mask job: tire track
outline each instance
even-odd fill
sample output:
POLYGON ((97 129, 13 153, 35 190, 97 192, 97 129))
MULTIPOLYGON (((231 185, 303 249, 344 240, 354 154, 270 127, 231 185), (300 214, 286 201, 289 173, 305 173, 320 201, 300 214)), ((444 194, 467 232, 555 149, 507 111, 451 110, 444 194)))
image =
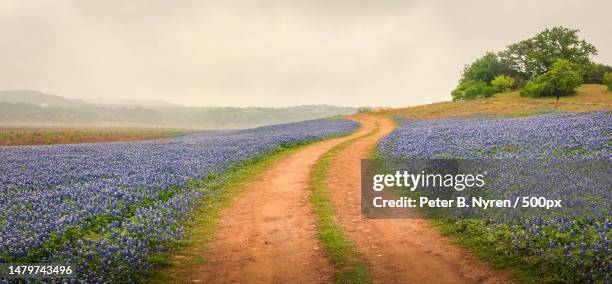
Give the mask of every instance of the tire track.
POLYGON ((326 177, 328 193, 335 207, 337 221, 351 239, 355 241, 357 248, 367 259, 374 282, 379 283, 504 283, 511 282, 508 273, 494 270, 479 261, 470 253, 454 244, 447 238, 440 235, 439 230, 423 219, 362 219, 360 209, 360 159, 366 159, 378 140, 393 130, 394 126, 390 120, 379 116, 371 116, 380 126, 380 130, 375 134, 355 142, 344 149, 335 156, 326 177))
POLYGON ((344 137, 327 140, 303 147, 257 177, 245 189, 222 214, 219 220, 220 228, 214 235, 208 251, 202 256, 207 260, 206 264, 182 271, 189 274, 191 282, 200 283, 327 283, 332 282, 333 268, 323 254, 317 235, 314 218, 309 200, 310 190, 308 185, 312 168, 321 155, 340 143, 362 135, 373 129, 374 125, 369 123, 363 123, 361 128, 354 133, 344 137))

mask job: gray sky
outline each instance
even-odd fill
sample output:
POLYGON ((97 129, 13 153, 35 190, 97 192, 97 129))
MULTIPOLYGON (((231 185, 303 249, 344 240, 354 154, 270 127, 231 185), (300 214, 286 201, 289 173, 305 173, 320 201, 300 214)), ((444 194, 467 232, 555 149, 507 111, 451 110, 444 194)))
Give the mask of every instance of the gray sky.
POLYGON ((463 66, 489 50, 498 51, 508 44, 527 38, 547 27, 562 25, 582 30, 580 35, 599 49, 598 63, 612 64, 612 23, 610 19, 612 1, 565 1, 561 0, 539 1, 373 1, 369 0, 239 1, 135 1, 103 0, 46 1, 2 0, 0 4, 0 89, 33 89, 79 99, 117 98, 135 100, 163 100, 185 105, 236 106, 284 106, 304 104, 369 105, 404 106, 447 100, 463 66))

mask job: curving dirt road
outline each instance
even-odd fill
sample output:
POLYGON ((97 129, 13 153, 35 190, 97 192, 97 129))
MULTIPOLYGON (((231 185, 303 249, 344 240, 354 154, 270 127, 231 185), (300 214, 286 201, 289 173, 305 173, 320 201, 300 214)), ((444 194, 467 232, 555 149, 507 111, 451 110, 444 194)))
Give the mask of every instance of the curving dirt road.
POLYGON ((308 186, 311 169, 321 155, 340 143, 368 132, 375 128, 373 120, 357 116, 362 125, 358 131, 348 136, 324 141, 307 146, 294 153, 262 174, 239 195, 222 215, 219 221, 221 228, 214 236, 210 249, 204 257, 208 262, 204 265, 184 272, 191 274, 191 281, 205 283, 327 283, 332 281, 333 268, 324 256, 316 234, 315 221, 308 197, 310 193, 308 186))
POLYGON ((330 283, 335 269, 324 256, 317 235, 315 220, 309 199, 310 190, 308 185, 312 168, 321 155, 342 142, 368 133, 378 126, 380 130, 373 135, 357 140, 339 153, 333 160, 327 176, 328 193, 335 205, 337 220, 367 259, 375 283, 490 283, 509 282, 509 277, 504 273, 492 270, 464 250, 454 245, 425 220, 382 220, 362 219, 360 213, 360 160, 367 157, 370 151, 381 137, 393 130, 394 124, 386 118, 369 115, 356 115, 350 118, 359 122, 363 125, 356 133, 343 137, 324 141, 307 146, 290 155, 257 177, 232 203, 222 214, 219 221, 221 228, 215 233, 209 249, 203 256, 207 263, 180 271, 188 276, 191 283, 330 283))
POLYGON ((470 253, 452 244, 450 240, 440 235, 439 231, 426 220, 420 219, 362 219, 360 213, 360 160, 366 158, 379 139, 393 130, 394 124, 386 118, 374 118, 380 126, 380 130, 376 134, 357 141, 342 151, 335 157, 327 174, 327 183, 328 193, 335 206, 337 221, 345 229, 347 234, 357 245, 358 250, 366 256, 375 283, 501 283, 510 281, 507 273, 492 270, 486 265, 476 260, 470 253))

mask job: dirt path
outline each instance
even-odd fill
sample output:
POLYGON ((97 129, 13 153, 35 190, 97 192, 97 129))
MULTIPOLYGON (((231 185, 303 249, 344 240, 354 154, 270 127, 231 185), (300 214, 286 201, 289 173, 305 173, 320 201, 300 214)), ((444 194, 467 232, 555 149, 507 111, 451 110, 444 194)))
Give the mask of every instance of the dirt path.
POLYGON ((331 282, 333 268, 324 257, 316 234, 315 221, 308 198, 310 191, 308 185, 311 169, 320 156, 337 144, 368 132, 375 127, 373 121, 365 119, 362 124, 362 128, 352 135, 313 144, 305 147, 292 154, 262 174, 253 182, 233 201, 231 206, 223 213, 220 219, 221 229, 215 234, 209 250, 204 257, 208 263, 184 272, 190 274, 191 281, 205 283, 312 283, 331 282))
POLYGON ((383 118, 377 118, 381 130, 374 135, 357 141, 342 151, 334 158, 327 176, 327 186, 331 199, 335 206, 338 222, 346 231, 348 236, 357 243, 358 250, 365 255, 370 267, 374 283, 493 283, 508 282, 508 274, 492 270, 486 265, 476 260, 470 253, 452 244, 450 240, 440 235, 439 231, 426 220, 418 219, 406 219, 386 220, 362 219, 360 215, 360 160, 366 157, 382 136, 392 131, 394 127, 391 121, 383 118))

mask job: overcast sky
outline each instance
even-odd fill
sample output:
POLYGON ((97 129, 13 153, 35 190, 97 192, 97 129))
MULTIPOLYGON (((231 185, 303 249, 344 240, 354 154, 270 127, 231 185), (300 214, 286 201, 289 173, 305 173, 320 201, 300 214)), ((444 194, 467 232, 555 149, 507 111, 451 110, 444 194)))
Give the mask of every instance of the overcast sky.
POLYGON ((508 44, 527 38, 547 27, 561 25, 582 30, 580 35, 599 49, 596 61, 612 65, 612 1, 566 1, 560 0, 532 1, 374 1, 370 0, 238 1, 134 1, 102 0, 46 1, 0 0, 0 89, 33 89, 79 99, 118 98, 136 100, 161 100, 191 106, 284 106, 306 104, 366 105, 405 106, 447 100, 463 66, 488 51, 500 51, 508 44))

